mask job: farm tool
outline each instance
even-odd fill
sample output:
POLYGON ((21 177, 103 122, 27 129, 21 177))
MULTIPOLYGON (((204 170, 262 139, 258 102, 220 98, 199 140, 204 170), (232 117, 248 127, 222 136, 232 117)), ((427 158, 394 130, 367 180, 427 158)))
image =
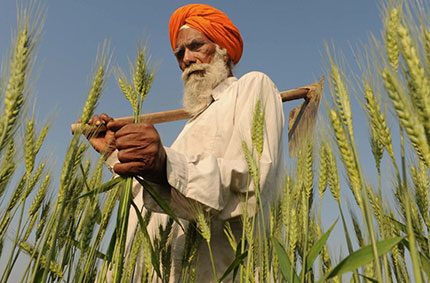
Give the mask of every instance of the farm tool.
MULTIPOLYGON (((289 150, 290 157, 294 157, 296 156, 301 145, 313 134, 313 130, 315 125, 324 82, 324 77, 322 77, 320 81, 312 84, 297 88, 280 92, 280 95, 283 102, 301 99, 305 100, 298 106, 292 109, 289 114, 288 130, 289 150)), ((143 121, 154 124, 189 119, 190 115, 182 109, 176 109, 178 110, 173 110, 144 114, 140 116, 140 121, 143 121)), ((96 132, 100 132, 105 130, 104 126, 98 127, 85 126, 82 132, 86 135, 92 134, 96 132)), ((133 116, 117 118, 114 119, 133 123, 133 116)), ((81 124, 71 124, 72 133, 76 132, 80 130, 81 124)))

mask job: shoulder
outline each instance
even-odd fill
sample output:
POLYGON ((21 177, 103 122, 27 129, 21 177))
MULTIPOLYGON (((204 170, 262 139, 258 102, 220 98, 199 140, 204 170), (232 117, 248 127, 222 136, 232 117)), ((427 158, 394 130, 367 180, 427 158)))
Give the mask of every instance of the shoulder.
POLYGON ((279 92, 277 88, 271 79, 265 74, 261 72, 256 71, 252 71, 242 76, 237 82, 239 91, 239 95, 244 95, 248 97, 273 97, 278 98, 279 92))
POLYGON ((242 76, 238 81, 239 84, 254 84, 269 83, 275 86, 272 80, 265 74, 261 72, 257 71, 251 71, 253 72, 249 72, 242 76))

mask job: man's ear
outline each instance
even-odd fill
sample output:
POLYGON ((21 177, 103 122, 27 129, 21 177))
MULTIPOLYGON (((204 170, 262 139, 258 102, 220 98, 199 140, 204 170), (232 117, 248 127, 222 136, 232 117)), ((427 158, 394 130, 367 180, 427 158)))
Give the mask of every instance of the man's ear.
POLYGON ((225 55, 223 55, 225 63, 228 64, 231 60, 230 56, 229 56, 227 52, 225 55))
POLYGON ((234 65, 229 55, 226 53, 227 54, 223 55, 224 61, 229 70, 229 76, 233 76, 232 69, 234 65))

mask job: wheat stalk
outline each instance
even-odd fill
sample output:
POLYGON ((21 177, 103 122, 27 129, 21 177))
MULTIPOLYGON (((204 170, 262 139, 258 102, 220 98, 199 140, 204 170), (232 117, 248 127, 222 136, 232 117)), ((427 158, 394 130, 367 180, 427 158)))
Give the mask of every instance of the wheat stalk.
MULTIPOLYGON (((62 269, 59 264, 53 261, 50 261, 48 268, 54 275, 60 278, 62 278, 64 277, 62 269)), ((37 256, 38 253, 34 251, 33 247, 31 247, 28 243, 24 242, 21 242, 20 245, 21 248, 29 254, 31 255, 35 254, 37 256)), ((44 256, 42 256, 41 259, 41 263, 43 266, 47 266, 47 258, 44 256)))
POLYGON ((132 247, 125 266, 124 269, 125 271, 123 277, 124 282, 130 282, 133 273, 135 269, 135 267, 137 260, 142 248, 144 237, 143 233, 139 227, 138 226, 136 230, 136 234, 133 238, 132 247))

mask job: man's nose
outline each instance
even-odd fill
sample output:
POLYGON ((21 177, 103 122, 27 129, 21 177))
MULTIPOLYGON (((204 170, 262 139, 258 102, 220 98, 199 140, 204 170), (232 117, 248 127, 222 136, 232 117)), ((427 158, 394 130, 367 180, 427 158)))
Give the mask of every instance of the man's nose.
POLYGON ((187 68, 188 67, 192 64, 195 63, 196 63, 196 57, 194 55, 192 51, 187 48, 186 48, 184 52, 184 54, 183 61, 187 68))

